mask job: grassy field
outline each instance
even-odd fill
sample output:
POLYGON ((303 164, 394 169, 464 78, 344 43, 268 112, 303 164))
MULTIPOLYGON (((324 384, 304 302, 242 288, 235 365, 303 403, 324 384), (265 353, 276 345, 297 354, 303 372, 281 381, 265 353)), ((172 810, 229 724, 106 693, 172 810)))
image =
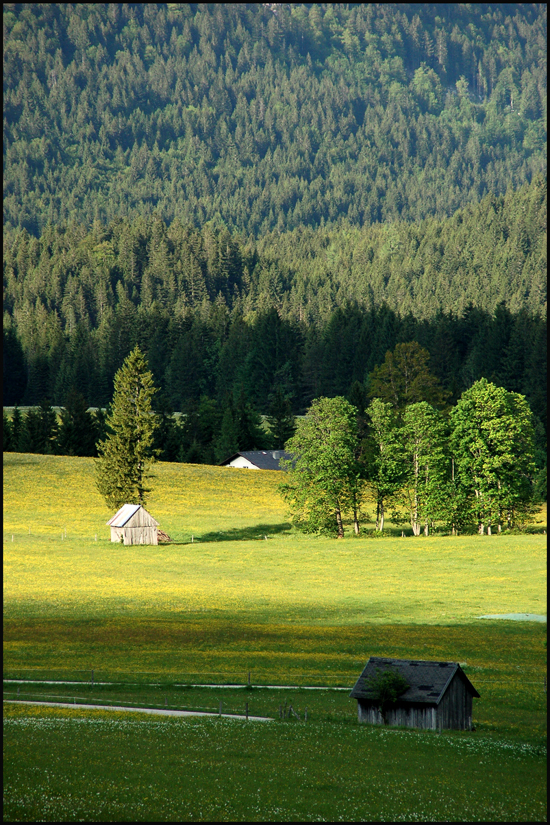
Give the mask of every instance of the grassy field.
MULTIPOLYGON (((91 711, 66 711, 5 705, 4 817, 11 820, 193 819, 542 820, 545 816, 545 624, 479 620, 481 614, 519 612, 546 614, 546 552, 544 535, 404 537, 347 536, 344 541, 302 536, 289 529, 277 490, 280 473, 159 463, 148 509, 175 541, 154 548, 111 545, 105 523, 111 515, 93 486, 93 460, 4 453, 4 678, 89 680, 94 669, 95 685, 20 685, 20 692, 92 700, 216 710, 221 699, 225 712, 242 712, 247 700, 251 714, 278 716, 278 707, 288 701, 302 714, 308 706, 308 722, 275 722, 255 727, 222 720, 149 720, 91 711), (482 697, 474 703, 475 732, 441 734, 369 729, 356 723, 356 703, 343 691, 224 690, 185 688, 187 682, 245 682, 250 671, 253 685, 353 685, 370 654, 460 661, 482 697), (332 771, 320 753, 335 753, 332 771), (165 756, 171 768, 168 782, 162 766, 165 756)), ((4 697, 16 695, 16 686, 4 683, 4 697)), ((546 525, 543 511, 537 527, 546 525)))
POLYGON ((370 728, 332 723, 248 723, 220 719, 146 720, 127 714, 49 709, 34 711, 5 705, 4 816, 11 821, 158 821, 542 821, 546 814, 544 759, 534 746, 505 743, 471 736, 370 728))

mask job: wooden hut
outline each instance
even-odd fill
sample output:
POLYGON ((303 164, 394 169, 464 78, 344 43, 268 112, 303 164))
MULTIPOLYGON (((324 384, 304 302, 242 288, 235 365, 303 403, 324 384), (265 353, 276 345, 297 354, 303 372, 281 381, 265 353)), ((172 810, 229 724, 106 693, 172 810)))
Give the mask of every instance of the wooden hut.
POLYGON ((107 523, 111 528, 111 542, 122 542, 126 545, 158 545, 158 523, 141 505, 129 504, 124 504, 115 515, 107 523))
POLYGON ((479 694, 462 670, 458 663, 411 660, 371 657, 349 696, 358 700, 358 718, 360 722, 436 730, 449 729, 471 730, 472 726, 472 713, 473 697, 479 698, 479 694), (384 719, 374 696, 372 680, 387 670, 396 672, 404 678, 409 686, 406 690, 387 711, 384 719))

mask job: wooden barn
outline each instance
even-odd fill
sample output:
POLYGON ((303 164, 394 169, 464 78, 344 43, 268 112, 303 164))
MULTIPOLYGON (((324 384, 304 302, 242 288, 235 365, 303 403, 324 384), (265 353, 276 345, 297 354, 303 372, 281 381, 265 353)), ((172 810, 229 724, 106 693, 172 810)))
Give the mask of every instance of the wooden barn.
POLYGON ((411 660, 371 657, 349 696, 358 700, 358 718, 360 722, 436 730, 451 729, 471 730, 473 697, 479 698, 479 694, 462 670, 458 663, 411 660), (374 696, 371 682, 380 674, 389 670, 402 676, 410 687, 387 709, 385 722, 374 696))
POLYGON ((111 542, 122 542, 126 545, 158 545, 158 523, 141 505, 129 504, 124 504, 115 515, 107 523, 111 528, 111 542))

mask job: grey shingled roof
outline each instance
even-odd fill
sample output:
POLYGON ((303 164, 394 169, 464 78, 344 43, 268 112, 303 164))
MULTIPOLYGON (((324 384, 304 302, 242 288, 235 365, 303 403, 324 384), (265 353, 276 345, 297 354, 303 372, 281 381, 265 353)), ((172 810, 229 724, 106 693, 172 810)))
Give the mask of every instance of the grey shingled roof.
POLYGON ((264 451, 243 451, 235 453, 225 460, 218 466, 226 466, 233 460, 239 456, 243 457, 260 469, 275 470, 283 470, 279 465, 280 458, 291 459, 291 454, 284 450, 266 450, 264 451))
POLYGON ((479 694, 470 682, 458 663, 416 660, 404 660, 389 658, 371 657, 350 694, 350 697, 358 699, 373 699, 372 692, 366 683, 371 679, 375 678, 380 671, 393 670, 397 672, 406 680, 410 687, 399 697, 399 701, 430 704, 438 704, 441 700, 447 687, 457 672, 464 681, 467 688, 476 698, 479 694))

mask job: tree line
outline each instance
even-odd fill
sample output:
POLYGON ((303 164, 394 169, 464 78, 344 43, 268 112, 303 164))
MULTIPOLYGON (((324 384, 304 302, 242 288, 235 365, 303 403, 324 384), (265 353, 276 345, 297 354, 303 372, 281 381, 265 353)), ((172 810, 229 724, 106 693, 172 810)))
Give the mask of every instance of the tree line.
POLYGON ((477 531, 481 535, 525 525, 534 509, 533 501, 541 496, 535 485, 535 443, 532 415, 524 397, 481 379, 465 392, 446 416, 425 400, 397 407, 376 397, 364 411, 342 397, 316 399, 285 446, 293 455, 285 462, 289 477, 280 487, 289 507, 293 524, 304 532, 323 532, 344 538, 344 519, 352 520, 356 535, 360 533, 360 520, 368 517, 362 510, 367 499, 374 499, 376 508, 376 531, 383 531, 386 512, 390 509, 393 523, 409 522, 414 537, 442 527, 452 533, 477 531))
MULTIPOLYGON (((475 529, 481 535, 525 525, 534 510, 534 501, 540 498, 540 479, 536 478, 534 421, 525 397, 481 379, 465 392, 454 407, 448 408, 446 394, 427 367, 426 352, 416 343, 398 346, 376 373, 371 389, 372 400, 366 408, 357 388, 357 407, 342 397, 315 399, 284 445, 291 456, 281 463, 288 476, 279 487, 289 506, 292 522, 304 532, 329 532, 344 537, 344 519, 351 514, 356 535, 360 533, 360 519, 367 517, 362 511, 367 492, 376 503, 376 530, 383 532, 386 509, 392 507, 391 519, 399 523, 408 518, 414 535, 426 534, 442 525, 454 534, 475 529)), ((146 504, 151 465, 158 453, 154 445, 159 423, 151 402, 157 390, 143 354, 136 346, 115 376, 115 387, 104 440, 97 442, 96 483, 108 506, 118 509, 124 503, 146 504)))
POLYGON ((76 224, 48 228, 38 240, 24 231, 4 234, 4 404, 36 405, 44 399, 63 406, 72 390, 82 394, 89 406, 104 407, 110 401, 115 373, 136 343, 145 351, 156 381, 173 410, 188 412, 205 397, 223 406, 228 395, 237 401, 242 390, 248 402, 265 415, 277 391, 290 398, 294 413, 303 412, 315 396, 347 395, 355 380, 362 383, 398 342, 415 340, 430 351, 433 371, 455 398, 481 375, 525 396, 545 427, 546 415, 546 180, 539 177, 523 189, 458 211, 452 218, 341 230, 306 229, 267 236, 258 243, 207 225, 200 230, 155 218, 116 221, 106 228, 97 222, 90 231, 76 224))
MULTIPOLYGON (((154 379, 139 348, 134 348, 115 377, 115 402, 105 412, 87 410, 83 397, 73 392, 59 419, 46 402, 23 418, 17 407, 11 418, 4 412, 4 450, 98 456, 115 423, 124 437, 149 455, 166 460, 218 463, 239 450, 285 448, 300 458, 286 465, 296 479, 302 476, 301 486, 293 483, 283 488, 297 513, 295 523, 304 529, 324 529, 335 521, 339 534, 343 529, 343 512, 351 509, 357 533, 365 483, 376 500, 376 528, 382 530, 388 505, 397 503, 409 509, 414 535, 418 535, 422 518, 426 534, 430 524, 442 520, 445 513, 452 519, 452 530, 463 529, 472 515, 472 490, 467 496, 464 491, 473 478, 474 459, 483 479, 475 489, 478 512, 484 514, 479 524, 494 523, 494 503, 498 498, 500 530, 504 511, 509 528, 528 513, 531 499, 546 499, 546 454, 543 428, 523 396, 480 378, 452 404, 452 395, 431 371, 429 352, 414 341, 398 344, 371 373, 367 386, 355 381, 347 398, 339 397, 315 399, 304 416, 296 420, 289 398, 279 389, 273 396, 269 415, 262 419, 241 393, 238 399, 228 398, 223 412, 206 395, 194 409, 177 420, 161 402, 154 402, 154 379), (133 411, 143 386, 147 391, 147 408, 135 424, 133 411), (134 392, 121 393, 124 375, 133 370, 139 385, 134 392), (137 438, 145 420, 149 431, 148 440, 137 438), (318 502, 311 492, 320 489, 318 502), (327 510, 327 500, 338 504, 327 510), (470 429, 475 419, 479 432, 470 429), (132 414, 124 412, 129 404, 132 414)), ((121 464, 132 460, 126 455, 121 464)))
POLYGON ((40 236, 48 225, 70 220, 87 225, 157 212, 163 220, 198 227, 211 220, 257 238, 268 232, 336 224, 343 219, 354 225, 449 216, 462 206, 521 185, 546 168, 546 4, 68 4, 64 3, 4 5, 4 224, 40 236))
MULTIPOLYGON (((376 372, 370 389, 371 401, 367 407, 359 386, 355 388, 356 405, 341 397, 315 399, 303 417, 289 428, 293 434, 283 443, 290 456, 281 463, 288 477, 279 486, 289 507, 292 523, 304 532, 325 532, 344 537, 344 519, 351 516, 356 534, 360 533, 360 520, 367 517, 362 508, 368 495, 376 504, 376 530, 383 533, 386 511, 391 507, 391 519, 399 524, 408 518, 414 537, 442 526, 455 534, 474 529, 481 535, 525 525, 534 510, 534 502, 541 499, 541 475, 536 476, 534 420, 524 395, 503 389, 482 378, 464 392, 454 407, 449 408, 447 394, 427 368, 427 353, 415 342, 397 346, 376 372)), ((115 376, 113 400, 107 417, 104 438, 97 441, 96 484, 108 506, 117 509, 125 503, 146 504, 151 466, 161 452, 155 446, 155 435, 161 425, 151 403, 157 389, 143 353, 136 346, 115 376)))

